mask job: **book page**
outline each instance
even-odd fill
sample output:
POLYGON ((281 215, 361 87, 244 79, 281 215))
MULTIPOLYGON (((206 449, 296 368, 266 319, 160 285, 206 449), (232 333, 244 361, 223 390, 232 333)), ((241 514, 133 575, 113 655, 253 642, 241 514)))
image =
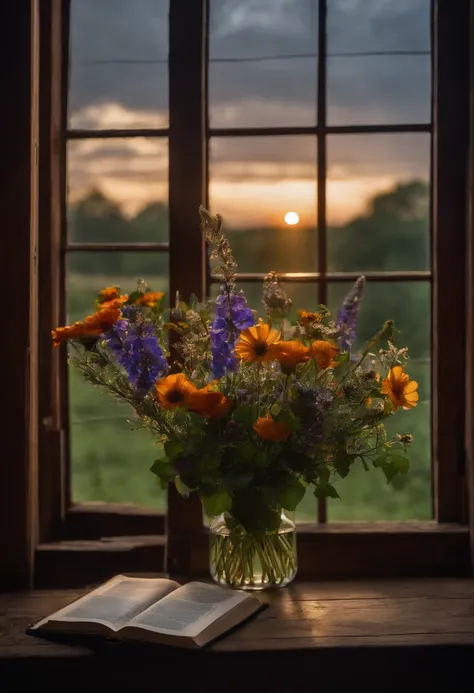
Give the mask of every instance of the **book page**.
POLYGON ((119 575, 88 594, 38 623, 34 628, 39 628, 49 622, 84 623, 96 623, 103 624, 115 632, 141 612, 179 587, 178 583, 167 579, 135 578, 119 575))
POLYGON ((189 637, 193 638, 203 631, 212 623, 241 603, 250 600, 260 603, 256 598, 245 593, 231 590, 223 587, 198 582, 194 582, 183 586, 146 610, 142 612, 126 625, 130 627, 150 630, 171 635, 189 637))

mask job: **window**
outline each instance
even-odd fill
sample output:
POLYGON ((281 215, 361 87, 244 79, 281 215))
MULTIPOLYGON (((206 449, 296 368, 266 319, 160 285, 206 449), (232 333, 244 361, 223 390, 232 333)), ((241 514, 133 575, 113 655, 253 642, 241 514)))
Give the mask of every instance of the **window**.
MULTIPOLYGON (((71 0, 71 13, 53 21, 53 39, 63 38, 63 90, 52 92, 53 114, 64 135, 64 148, 47 162, 53 173, 51 199, 63 209, 42 252, 44 297, 49 298, 56 318, 83 316, 101 287, 117 283, 126 291, 142 275, 155 290, 213 293, 216 287, 197 228, 200 201, 223 214, 239 264, 240 284, 255 305, 265 272, 277 269, 296 309, 317 301, 336 307, 353 281, 361 272, 368 278, 360 326, 360 340, 366 340, 390 311, 412 353, 410 374, 419 380, 422 401, 405 425, 415 433, 412 472, 401 488, 389 489, 375 472, 365 479, 355 471, 341 489, 345 501, 316 504, 308 497, 301 508, 300 563, 303 576, 462 572, 467 564, 467 533, 462 527, 439 527, 435 522, 465 522, 463 486, 464 337, 465 155, 467 144, 467 58, 466 3, 450 13, 446 0, 360 3, 343 0, 296 0, 280 3, 278 13, 268 0, 169 1, 161 0, 126 2, 71 0), (392 525, 358 525, 365 520, 392 521, 392 525), (64 71, 67 56, 71 67, 68 85, 64 71), (453 123, 452 105, 463 116, 453 123)), ((46 386, 42 396, 47 456, 40 479, 42 540, 164 533, 167 509, 168 568, 179 573, 206 570, 206 538, 198 503, 182 500, 171 490, 167 500, 154 489, 146 461, 152 444, 126 429, 126 414, 66 373, 65 354, 48 356, 47 333, 42 338, 46 386), (135 503, 127 508, 99 505, 104 502, 135 503)))

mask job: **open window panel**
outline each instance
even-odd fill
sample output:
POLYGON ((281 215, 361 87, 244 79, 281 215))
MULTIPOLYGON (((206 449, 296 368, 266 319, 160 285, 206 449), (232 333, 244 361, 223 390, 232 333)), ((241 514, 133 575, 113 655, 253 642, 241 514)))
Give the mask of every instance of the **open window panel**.
MULTIPOLYGON (((53 274, 51 325, 85 314, 101 287, 118 284, 126 292, 141 275, 172 301, 175 293, 215 296, 218 287, 199 235, 197 209, 202 202, 222 214, 239 266, 238 282, 253 308, 259 306, 262 279, 269 270, 277 270, 296 311, 323 302, 335 311, 359 274, 367 278, 359 324, 358 347, 391 315, 411 353, 408 373, 419 382, 420 402, 415 411, 403 413, 395 424, 414 434, 411 472, 389 487, 380 470, 356 469, 337 487, 342 499, 318 503, 309 493, 297 510, 300 578, 467 574, 469 557, 464 479, 465 215, 468 90, 468 1, 462 0, 454 12, 446 0, 353 5, 337 0, 302 0, 276 14, 270 0, 239 8, 229 0, 150 2, 134 5, 133 21, 126 21, 127 5, 97 9, 96 3, 70 0, 52 21, 52 40, 62 45, 63 92, 49 91, 56 125, 65 132, 63 151, 44 162, 59 174, 50 196, 62 209, 46 251, 60 262, 53 274), (69 59, 70 84, 63 74, 69 59)), ((68 374, 64 353, 50 355, 45 345, 43 361, 54 385, 45 377, 43 412, 50 428, 43 436, 50 452, 41 483, 42 515, 41 581, 46 585, 53 552, 47 542, 129 538, 128 549, 116 550, 115 567, 167 570, 176 575, 199 575, 208 571, 208 537, 198 498, 182 499, 173 488, 162 494, 148 470, 154 458, 153 442, 141 431, 131 431, 131 414, 68 374)))

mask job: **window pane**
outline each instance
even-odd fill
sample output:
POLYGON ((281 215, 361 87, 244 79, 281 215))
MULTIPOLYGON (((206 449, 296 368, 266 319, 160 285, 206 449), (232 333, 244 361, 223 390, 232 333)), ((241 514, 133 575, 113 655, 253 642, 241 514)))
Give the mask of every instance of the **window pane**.
POLYGON ((330 271, 425 270, 430 268, 429 193, 430 167, 430 136, 422 134, 373 134, 369 135, 338 135, 328 137, 328 174, 327 189, 328 231, 328 266, 330 271))
POLYGON ((315 125, 316 119, 317 4, 311 0, 294 0, 290 3, 279 3, 277 9, 273 0, 262 0, 244 3, 233 0, 211 0, 210 30, 209 99, 210 127, 246 127, 315 125))
POLYGON ((69 102, 69 127, 79 129, 149 128, 167 127, 168 120, 168 0, 99 0, 73 0, 71 14, 71 68, 69 102))
POLYGON ((402 51, 430 51, 430 10, 431 0, 328 0, 328 54, 345 52, 402 51))
POLYGON ((328 108, 327 121, 329 125, 368 125, 429 123, 431 118, 431 59, 429 55, 387 55, 367 56, 328 57, 328 93, 327 98, 328 108))
POLYGON ((149 284, 151 291, 159 291, 168 292, 168 253, 121 251, 117 252, 96 251, 92 252, 69 252, 67 260, 67 316, 68 324, 81 319, 95 311, 94 304, 97 294, 102 288, 114 285, 118 285, 123 293, 131 293, 136 287, 137 279, 143 279, 149 284))
POLYGON ((156 138, 131 138, 129 139, 85 140, 69 141, 68 146, 68 231, 69 241, 82 243, 153 242, 166 241, 168 237, 168 143, 166 139, 156 138))
POLYGON ((74 373, 70 377, 71 400, 71 423, 70 427, 71 443, 71 478, 73 502, 94 502, 129 503, 161 510, 166 510, 166 493, 156 484, 156 480, 149 469, 156 458, 156 440, 144 430, 131 430, 130 424, 125 417, 127 413, 122 411, 112 398, 101 397, 90 385, 81 382, 78 375, 74 373), (83 421, 74 419, 77 413, 87 412, 89 418, 83 421), (89 395, 92 388, 94 399, 89 395))
MULTIPOLYGON (((165 496, 156 485, 149 469, 156 456, 156 441, 144 431, 131 431, 126 419, 133 418, 133 411, 127 404, 117 401, 111 396, 88 383, 83 382, 79 372, 71 366, 69 373, 72 495, 75 501, 133 502, 145 506, 163 507, 165 496)), ((137 278, 144 278, 154 291, 168 291, 168 255, 164 253, 124 252, 70 252, 67 258, 67 318, 68 324, 81 319, 94 311, 94 302, 99 289, 118 284, 123 292, 130 292, 135 288, 137 278)))
POLYGON ((331 0, 328 5, 328 124, 335 125, 421 123, 430 121, 431 102, 430 31, 431 26, 430 9, 430 0, 398 0, 394 2, 382 2, 378 0, 331 0))
MULTIPOLYGON (((352 468, 348 477, 336 483, 342 500, 329 501, 328 520, 421 520, 432 519, 431 487, 431 364, 430 360, 431 302, 430 284, 423 282, 409 282, 391 283, 369 282, 366 287, 362 301, 358 329, 358 347, 362 346, 382 325, 386 319, 392 318, 401 333, 396 342, 401 346, 408 346, 411 358, 405 367, 411 378, 419 382, 419 403, 415 409, 408 411, 399 410, 394 417, 385 421, 389 435, 408 433, 414 434, 414 442, 410 451, 411 468, 407 476, 399 476, 389 485, 380 469, 371 469, 367 473, 361 465, 352 468)), ((337 309, 351 285, 342 283, 329 285, 329 304, 333 311, 337 309)))
POLYGON ((212 211, 221 213, 241 272, 266 272, 270 270, 290 272, 315 271, 317 267, 316 210, 316 139, 308 136, 266 137, 212 138, 210 142, 210 196, 212 211), (286 223, 285 218, 288 212, 295 212, 300 220, 294 225, 286 223))

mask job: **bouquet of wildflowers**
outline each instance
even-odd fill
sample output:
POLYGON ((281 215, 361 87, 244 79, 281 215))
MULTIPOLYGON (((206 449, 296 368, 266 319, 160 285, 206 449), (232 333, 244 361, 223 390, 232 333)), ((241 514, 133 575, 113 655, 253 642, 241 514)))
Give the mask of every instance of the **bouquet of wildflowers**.
POLYGON ((186 304, 178 297, 169 312, 163 308, 163 294, 154 292, 141 280, 133 294, 124 296, 116 286, 102 290, 97 299, 97 311, 83 321, 53 330, 54 345, 69 339, 76 348, 70 358, 82 372, 85 379, 131 405, 140 424, 155 433, 161 451, 150 469, 163 486, 173 482, 181 495, 199 494, 205 512, 216 521, 211 548, 214 579, 231 585, 286 584, 296 570, 296 555, 290 521, 282 520, 282 511, 294 511, 309 487, 317 498, 338 498, 334 480, 347 477, 354 465, 380 469, 389 483, 397 474, 406 474, 411 434, 388 437, 383 422, 400 408, 412 409, 418 401, 417 385, 405 371, 408 349, 396 347, 394 326, 389 319, 359 353, 352 351, 365 279, 359 278, 334 317, 324 305, 298 311, 297 319, 289 320, 291 304, 273 271, 266 277, 263 288, 264 319, 258 319, 235 284, 236 265, 220 218, 200 208, 201 225, 222 284, 216 300, 201 302, 193 295, 186 304))

